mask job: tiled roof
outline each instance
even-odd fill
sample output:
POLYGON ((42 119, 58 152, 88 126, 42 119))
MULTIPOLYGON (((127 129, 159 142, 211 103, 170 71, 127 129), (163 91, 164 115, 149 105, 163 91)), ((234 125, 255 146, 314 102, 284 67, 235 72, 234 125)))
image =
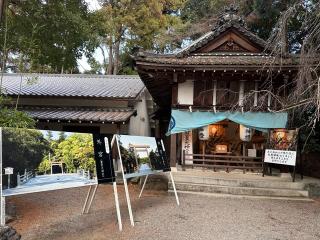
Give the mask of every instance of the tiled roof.
POLYGON ((298 63, 298 57, 292 57, 284 59, 276 59, 272 57, 265 54, 245 53, 220 53, 210 54, 204 53, 206 54, 191 54, 185 57, 179 58, 173 55, 151 55, 151 54, 136 58, 137 63, 140 61, 144 63, 155 63, 163 65, 207 65, 222 66, 235 65, 262 66, 270 64, 275 65, 293 65, 298 63))
POLYGON ((130 109, 86 109, 64 108, 25 108, 23 109, 19 109, 29 114, 33 118, 38 120, 69 121, 99 122, 125 122, 134 114, 134 110, 130 109))
POLYGON ((3 88, 8 95, 18 95, 19 93, 23 96, 46 96, 69 97, 109 98, 136 98, 140 92, 144 89, 144 84, 137 75, 98 75, 64 74, 22 74, 21 92, 20 89, 21 74, 5 74, 3 77, 3 88))
POLYGON ((176 56, 179 57, 185 56, 199 49, 207 44, 207 43, 221 35, 223 33, 231 29, 235 29, 244 36, 245 36, 251 41, 258 46, 263 50, 266 46, 266 42, 251 32, 246 28, 237 23, 232 22, 228 22, 220 26, 205 34, 196 40, 191 43, 190 45, 183 49, 178 52, 177 52, 176 56))

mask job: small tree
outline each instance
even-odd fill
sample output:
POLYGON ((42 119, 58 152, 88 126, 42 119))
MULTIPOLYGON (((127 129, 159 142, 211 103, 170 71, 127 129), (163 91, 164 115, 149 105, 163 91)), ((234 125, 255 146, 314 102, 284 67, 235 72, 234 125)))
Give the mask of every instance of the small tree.
POLYGON ((63 161, 66 165, 67 172, 75 172, 79 168, 86 170, 89 170, 93 172, 95 168, 94 153, 92 137, 88 134, 74 134, 69 136, 63 141, 59 143, 57 147, 54 151, 54 155, 57 161, 63 161))

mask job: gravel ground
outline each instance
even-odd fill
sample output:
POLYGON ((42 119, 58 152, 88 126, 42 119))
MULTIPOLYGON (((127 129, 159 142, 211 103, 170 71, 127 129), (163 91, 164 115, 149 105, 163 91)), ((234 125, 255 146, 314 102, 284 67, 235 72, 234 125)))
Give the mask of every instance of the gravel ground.
POLYGON ((136 226, 131 228, 126 206, 123 186, 119 186, 121 210, 124 230, 120 233, 116 224, 116 214, 111 185, 100 185, 96 197, 93 203, 91 211, 88 215, 81 215, 81 210, 88 188, 81 188, 62 190, 12 197, 7 200, 16 205, 17 209, 18 219, 10 223, 22 236, 23 240, 73 240, 86 239, 91 240, 106 239, 118 240, 122 239, 139 240, 175 239, 180 240, 184 239, 223 240, 231 239, 244 240, 280 240, 284 239, 293 240, 320 240, 320 201, 310 202, 302 202, 278 200, 246 199, 216 197, 185 194, 180 195, 181 206, 177 207, 174 197, 166 193, 146 191, 142 199, 137 199, 138 191, 137 186, 130 185, 130 191, 136 226))

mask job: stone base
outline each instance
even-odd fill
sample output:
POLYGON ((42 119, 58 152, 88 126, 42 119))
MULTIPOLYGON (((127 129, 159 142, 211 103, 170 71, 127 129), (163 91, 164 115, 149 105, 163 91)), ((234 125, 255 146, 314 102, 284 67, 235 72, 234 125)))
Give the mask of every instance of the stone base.
MULTIPOLYGON (((168 191, 168 183, 169 181, 167 176, 165 175, 149 175, 145 186, 145 190, 149 190, 164 191, 168 191)), ((145 178, 146 177, 142 177, 141 176, 139 186, 140 184, 140 188, 142 188, 145 178)))

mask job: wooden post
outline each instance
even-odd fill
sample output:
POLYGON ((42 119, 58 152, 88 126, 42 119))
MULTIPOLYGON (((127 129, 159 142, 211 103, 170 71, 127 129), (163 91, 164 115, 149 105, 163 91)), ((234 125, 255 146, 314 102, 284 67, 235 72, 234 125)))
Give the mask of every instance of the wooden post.
POLYGON ((177 157, 176 148, 176 134, 172 134, 170 137, 170 166, 172 167, 176 167, 176 160, 177 162, 176 155, 177 157))
MULTIPOLYGON (((202 146, 202 153, 203 155, 202 159, 203 161, 203 165, 205 165, 205 156, 206 146, 205 141, 202 141, 203 145, 202 146)), ((205 170, 205 167, 203 167, 203 170, 205 170)))
POLYGON ((259 84, 259 80, 255 80, 255 85, 254 100, 254 107, 257 107, 258 105, 258 96, 259 84))
POLYGON ((212 101, 213 99, 213 104, 214 112, 216 112, 217 98, 217 80, 214 80, 213 83, 213 97, 212 101))
POLYGON ((271 106, 271 94, 269 91, 268 96, 268 108, 272 107, 271 106))
POLYGON ((244 88, 245 80, 241 80, 240 82, 239 91, 239 101, 238 103, 240 107, 243 107, 244 93, 244 88))
POLYGON ((182 168, 184 172, 185 169, 185 150, 183 150, 182 153, 182 168))
POLYGON ((19 172, 17 175, 17 186, 20 186, 20 181, 21 181, 19 172))

